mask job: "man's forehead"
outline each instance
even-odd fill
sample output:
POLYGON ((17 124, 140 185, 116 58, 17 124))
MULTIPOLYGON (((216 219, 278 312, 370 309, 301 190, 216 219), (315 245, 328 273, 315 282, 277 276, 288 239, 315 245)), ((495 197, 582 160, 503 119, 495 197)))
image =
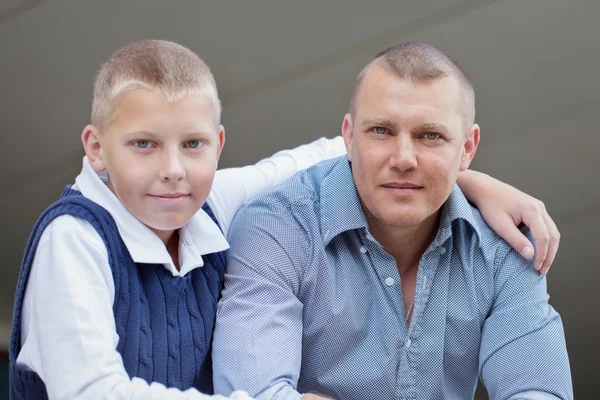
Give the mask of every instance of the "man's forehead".
POLYGON ((417 116, 421 116, 421 124, 439 124, 455 115, 461 118, 464 116, 464 103, 460 83, 454 77, 442 77, 424 81, 416 81, 400 77, 388 68, 373 64, 366 72, 356 95, 355 104, 355 116, 358 120, 373 119, 388 119, 405 118, 408 112, 413 113, 418 110, 417 116))

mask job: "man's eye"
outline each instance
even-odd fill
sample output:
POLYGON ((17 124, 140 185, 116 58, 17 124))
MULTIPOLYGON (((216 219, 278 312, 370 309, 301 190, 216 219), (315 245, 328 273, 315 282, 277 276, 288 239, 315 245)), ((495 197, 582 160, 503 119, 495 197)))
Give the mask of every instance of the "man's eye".
POLYGON ((136 147, 144 149, 152 146, 151 142, 147 140, 137 140, 139 141, 135 141, 134 144, 136 147))
POLYGON ((376 127, 372 129, 374 132, 381 135, 386 133, 387 131, 387 129, 382 127, 376 127))
POLYGON ((423 136, 427 139, 430 140, 435 140, 439 138, 439 134, 438 134, 434 132, 428 132, 423 136))
POLYGON ((204 143, 202 141, 198 140, 191 140, 186 143, 186 145, 187 147, 194 148, 194 149, 203 147, 204 145, 204 143))

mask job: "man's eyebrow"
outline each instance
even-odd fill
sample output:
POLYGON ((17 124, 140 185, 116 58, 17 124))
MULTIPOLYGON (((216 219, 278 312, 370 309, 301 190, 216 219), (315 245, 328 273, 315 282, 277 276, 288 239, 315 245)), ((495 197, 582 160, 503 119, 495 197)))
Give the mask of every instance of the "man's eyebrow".
POLYGON ((373 119, 367 119, 362 122, 363 127, 364 126, 378 126, 391 128, 395 128, 396 126, 395 122, 389 119, 385 118, 375 118, 373 119))
POLYGON ((448 132, 448 129, 443 124, 435 123, 424 123, 418 128, 422 131, 434 131, 439 130, 444 132, 448 132))

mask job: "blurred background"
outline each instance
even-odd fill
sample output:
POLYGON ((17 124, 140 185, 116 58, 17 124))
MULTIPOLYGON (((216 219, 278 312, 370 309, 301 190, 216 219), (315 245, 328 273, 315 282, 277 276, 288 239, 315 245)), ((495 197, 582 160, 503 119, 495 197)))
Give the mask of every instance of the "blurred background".
MULTIPOLYGON (((252 163, 276 151, 321 137, 338 135, 357 72, 379 51, 398 42, 419 40, 434 45, 458 61, 473 81, 477 96, 477 120, 482 128, 482 140, 472 168, 491 174, 544 201, 562 234, 561 247, 548 279, 551 304, 563 315, 576 398, 594 399, 599 375, 596 364, 600 351, 599 258, 594 249, 600 218, 600 136, 598 132, 600 37, 598 0, 433 0, 406 1, 286 0, 206 0, 202 1, 118 0, 88 1, 64 0, 0 0, 0 96, 1 148, 0 209, 3 233, 0 245, 4 260, 0 273, 0 399, 6 392, 6 364, 14 290, 22 255, 30 230, 41 211, 58 197, 65 185, 73 182, 80 169, 83 153, 79 134, 89 120, 93 78, 101 63, 122 45, 135 40, 150 38, 174 40, 192 49, 208 62, 216 76, 224 108, 223 119, 228 138, 220 164, 221 168, 252 163)), ((481 390, 476 398, 487 398, 481 390)))

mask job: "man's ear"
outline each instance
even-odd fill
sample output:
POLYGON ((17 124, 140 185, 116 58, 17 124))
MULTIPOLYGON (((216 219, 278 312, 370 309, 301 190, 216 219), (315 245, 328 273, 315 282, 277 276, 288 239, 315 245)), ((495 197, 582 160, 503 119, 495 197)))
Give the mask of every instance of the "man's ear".
POLYGON ((100 139, 100 135, 98 130, 95 126, 90 124, 86 126, 83 130, 81 138, 86 155, 92 167, 96 172, 100 172, 106 169, 106 167, 103 158, 102 144, 100 139))
POLYGON ((462 151, 460 167, 461 171, 467 170, 474 156, 478 146, 480 138, 480 128, 478 124, 473 124, 465 135, 462 151))
POLYGON ((353 125, 351 113, 347 113, 344 117, 341 131, 344 141, 348 158, 351 163, 352 161, 352 155, 353 133, 353 125))

